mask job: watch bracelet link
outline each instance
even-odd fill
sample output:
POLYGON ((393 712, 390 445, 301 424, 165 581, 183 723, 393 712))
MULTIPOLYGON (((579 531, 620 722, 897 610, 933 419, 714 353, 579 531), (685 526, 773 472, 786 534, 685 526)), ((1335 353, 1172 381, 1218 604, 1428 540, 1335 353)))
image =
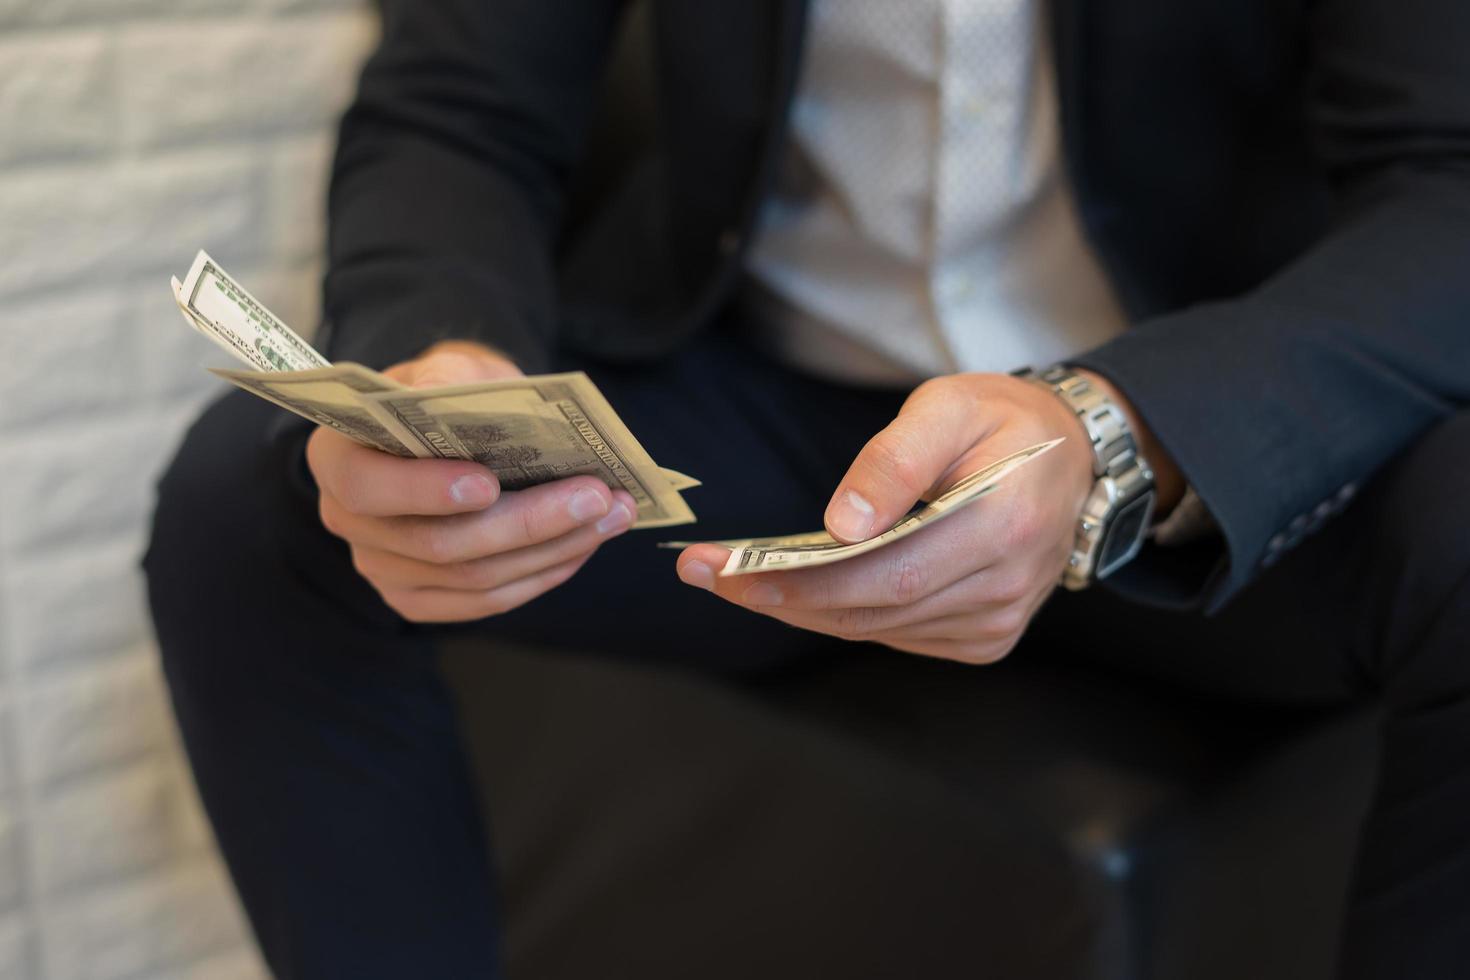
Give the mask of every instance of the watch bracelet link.
POLYGON ((1102 390, 1067 366, 1057 364, 1039 372, 1025 367, 1014 374, 1046 388, 1063 401, 1078 417, 1091 442, 1095 483, 1079 517, 1073 549, 1062 575, 1062 585, 1071 590, 1083 589, 1095 579, 1106 576, 1137 553, 1152 510, 1153 473, 1140 454, 1125 414, 1102 390), (1132 513, 1141 503, 1144 515, 1124 553, 1099 568, 1099 560, 1111 523, 1126 511, 1132 513))

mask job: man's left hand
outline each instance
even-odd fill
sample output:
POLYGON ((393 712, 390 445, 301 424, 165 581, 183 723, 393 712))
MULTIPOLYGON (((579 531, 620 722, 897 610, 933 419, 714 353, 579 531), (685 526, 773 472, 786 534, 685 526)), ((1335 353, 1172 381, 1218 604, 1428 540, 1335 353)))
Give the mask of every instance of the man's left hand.
POLYGON ((827 566, 734 577, 716 577, 729 552, 717 545, 697 544, 681 553, 677 570, 683 582, 709 589, 724 599, 798 627, 852 640, 874 641, 904 651, 973 663, 992 663, 1010 652, 1055 586, 1073 548, 1079 514, 1093 483, 1093 453, 1081 423, 1061 400, 1041 386, 1003 374, 962 374, 928 380, 909 396, 896 419, 864 446, 834 494, 825 514, 826 530, 841 541, 857 542, 886 531, 922 499, 930 499, 970 473, 1025 447, 1064 435, 1067 441, 1010 475, 998 490, 936 526, 864 555, 827 566))

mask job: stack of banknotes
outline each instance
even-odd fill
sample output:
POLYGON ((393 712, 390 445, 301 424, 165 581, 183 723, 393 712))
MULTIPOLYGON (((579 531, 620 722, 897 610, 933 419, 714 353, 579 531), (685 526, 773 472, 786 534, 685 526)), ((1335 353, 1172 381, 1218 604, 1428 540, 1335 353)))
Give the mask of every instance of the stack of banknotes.
POLYGON ((409 388, 363 366, 348 362, 333 364, 259 302, 202 250, 182 283, 173 279, 175 298, 188 323, 253 369, 212 371, 230 383, 371 448, 400 456, 474 460, 493 470, 503 489, 515 490, 574 475, 591 475, 632 495, 638 509, 634 527, 660 527, 694 522, 695 517, 680 492, 700 484, 695 479, 657 466, 588 377, 582 372, 533 376, 440 388, 409 388))
MULTIPOLYGON (((503 489, 515 490, 574 475, 591 475, 630 493, 639 506, 635 529, 692 523, 696 519, 680 492, 699 485, 698 480, 656 465, 589 378, 582 372, 531 376, 451 387, 409 388, 359 364, 329 362, 201 251, 183 282, 172 281, 176 301, 188 323, 252 369, 211 371, 234 385, 371 448, 399 456, 474 460, 493 470, 503 489)), ((854 544, 839 542, 825 532, 711 542, 732 549, 722 576, 829 564, 880 548, 937 522, 995 490, 1006 476, 1063 441, 1056 438, 1009 455, 966 477, 876 537, 854 544)), ((695 542, 664 542, 663 547, 685 547, 695 542)))

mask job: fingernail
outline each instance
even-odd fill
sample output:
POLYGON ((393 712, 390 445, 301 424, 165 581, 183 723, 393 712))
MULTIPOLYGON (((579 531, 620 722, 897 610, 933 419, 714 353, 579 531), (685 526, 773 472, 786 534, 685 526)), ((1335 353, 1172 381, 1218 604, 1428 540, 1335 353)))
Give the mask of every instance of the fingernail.
POLYGON ((689 561, 679 568, 680 579, 687 584, 707 590, 712 590, 714 586, 714 572, 709 566, 699 561, 689 561))
POLYGON ((610 512, 596 524, 596 530, 601 534, 608 534, 623 530, 631 526, 633 522, 633 514, 624 502, 618 501, 614 505, 610 512))
POLYGON ((570 516, 580 524, 602 516, 608 513, 609 508, 607 500, 600 494, 588 488, 578 489, 573 493, 567 505, 570 516))
POLYGON ((837 537, 850 541, 864 540, 868 536, 874 523, 875 511, 872 505, 863 497, 855 491, 847 490, 829 511, 827 518, 828 527, 837 537))
POLYGON ((759 606, 779 606, 783 600, 783 594, 779 588, 771 584, 763 582, 758 582, 751 585, 744 593, 742 598, 743 604, 759 606))
POLYGON ((473 506, 488 504, 493 498, 496 488, 486 476, 478 474, 469 474, 456 479, 451 485, 449 492, 452 499, 456 504, 473 506))

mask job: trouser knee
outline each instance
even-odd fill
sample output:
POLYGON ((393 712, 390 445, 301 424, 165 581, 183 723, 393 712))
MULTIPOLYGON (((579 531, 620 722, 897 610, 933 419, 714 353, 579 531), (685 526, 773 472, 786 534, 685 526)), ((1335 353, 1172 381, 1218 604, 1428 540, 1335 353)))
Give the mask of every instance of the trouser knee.
POLYGON ((176 657, 220 656, 221 637, 234 618, 246 613, 263 577, 278 574, 279 552, 274 546, 282 532, 284 490, 280 448, 272 438, 272 425, 280 410, 238 391, 213 403, 189 429, 178 452, 160 480, 150 540, 144 562, 153 617, 167 668, 176 657))

